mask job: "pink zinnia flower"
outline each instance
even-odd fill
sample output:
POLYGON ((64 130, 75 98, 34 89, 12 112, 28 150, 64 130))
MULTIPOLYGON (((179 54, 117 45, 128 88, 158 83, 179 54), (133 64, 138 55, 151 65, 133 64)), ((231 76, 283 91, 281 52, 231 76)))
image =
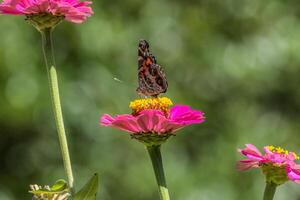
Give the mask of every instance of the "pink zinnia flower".
POLYGON ((84 1, 82 2, 78 0, 4 0, 0 5, 0 14, 22 15, 26 15, 27 17, 33 15, 49 14, 58 17, 62 17, 68 21, 76 23, 81 23, 93 14, 91 7, 87 6, 92 3, 89 1, 84 1))
POLYGON ((125 131, 130 133, 132 137, 141 141, 145 143, 158 142, 158 143, 163 142, 176 131, 182 128, 192 124, 204 122, 204 113, 200 111, 191 109, 189 106, 183 105, 176 105, 168 109, 168 108, 172 103, 168 98, 164 97, 163 98, 149 99, 142 99, 131 102, 130 106, 133 110, 133 114, 128 114, 118 115, 114 117, 107 114, 103 115, 100 120, 100 125, 107 126, 125 131), (155 141, 151 140, 156 137, 155 141))
POLYGON ((300 165, 294 162, 299 159, 296 153, 287 151, 280 147, 268 146, 264 146, 264 154, 260 153, 260 152, 254 145, 250 144, 246 144, 246 147, 243 149, 239 149, 240 153, 247 157, 247 160, 241 160, 237 162, 237 168, 242 171, 247 170, 253 168, 261 168, 263 172, 266 176, 268 182, 272 182, 278 185, 280 185, 289 180, 293 181, 300 184, 300 165))

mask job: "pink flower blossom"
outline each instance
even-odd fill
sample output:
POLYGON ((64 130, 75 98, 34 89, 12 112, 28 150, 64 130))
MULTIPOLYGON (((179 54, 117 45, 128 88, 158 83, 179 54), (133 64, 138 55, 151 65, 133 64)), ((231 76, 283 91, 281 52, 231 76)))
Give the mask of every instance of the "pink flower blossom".
POLYGON ((300 158, 293 152, 289 152, 285 150, 280 147, 268 146, 263 147, 264 153, 263 155, 254 145, 250 144, 246 144, 246 147, 243 149, 239 149, 240 153, 247 157, 247 160, 241 160, 237 162, 237 166, 238 170, 244 171, 253 168, 262 168, 263 171, 269 181, 274 182, 279 185, 288 180, 290 180, 300 184, 300 165, 294 162, 300 158))
POLYGON ((183 105, 176 105, 171 108, 168 115, 159 110, 151 109, 142 110, 142 111, 135 115, 129 114, 118 115, 114 117, 107 114, 103 115, 100 120, 100 124, 104 126, 108 126, 114 128, 126 131, 132 134, 151 133, 159 134, 164 134, 173 133, 178 130, 191 124, 200 123, 204 122, 204 113, 200 111, 191 109, 189 106, 183 105))
POLYGON ((84 1, 82 2, 78 0, 4 0, 0 5, 0 14, 23 15, 28 15, 37 14, 48 13, 54 16, 62 16, 68 21, 76 23, 81 23, 93 14, 93 12, 90 6, 87 6, 92 3, 89 1, 84 1))

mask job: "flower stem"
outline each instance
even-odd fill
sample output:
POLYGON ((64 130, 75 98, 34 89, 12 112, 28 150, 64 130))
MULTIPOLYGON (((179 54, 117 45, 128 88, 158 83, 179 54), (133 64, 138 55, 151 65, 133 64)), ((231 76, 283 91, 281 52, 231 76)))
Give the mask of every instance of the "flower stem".
POLYGON ((271 182, 267 182, 266 185, 265 189, 264 194, 263 200, 273 200, 276 190, 277 185, 271 182))
POLYGON ((49 83, 52 102, 55 119, 61 151, 63 159, 64 168, 67 175, 68 183, 71 193, 73 190, 73 182, 74 182, 72 170, 69 153, 66 135, 64 125, 61 106, 59 94, 57 75, 55 64, 52 37, 52 28, 46 28, 41 31, 44 57, 47 69, 49 83))
POLYGON ((160 148, 160 145, 156 145, 154 146, 147 146, 147 149, 152 162, 152 164, 155 174, 158 186, 160 197, 161 200, 170 200, 169 194, 166 183, 163 166, 160 148))

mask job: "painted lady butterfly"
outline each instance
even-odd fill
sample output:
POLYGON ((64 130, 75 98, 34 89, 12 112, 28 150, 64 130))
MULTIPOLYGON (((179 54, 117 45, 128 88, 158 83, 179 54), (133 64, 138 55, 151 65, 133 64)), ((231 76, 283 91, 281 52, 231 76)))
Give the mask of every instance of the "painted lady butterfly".
POLYGON ((136 91, 137 91, 139 95, 141 95, 149 97, 157 97, 159 94, 164 93, 167 91, 168 85, 165 75, 165 74, 161 66, 156 63, 156 60, 154 56, 150 53, 149 49, 149 45, 147 41, 142 39, 139 41, 138 50, 138 83, 139 85, 136 91))

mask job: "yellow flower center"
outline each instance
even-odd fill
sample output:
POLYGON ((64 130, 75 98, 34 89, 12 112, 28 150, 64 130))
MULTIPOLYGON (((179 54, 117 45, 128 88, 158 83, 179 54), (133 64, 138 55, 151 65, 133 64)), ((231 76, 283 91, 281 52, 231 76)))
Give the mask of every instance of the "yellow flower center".
POLYGON ((170 106, 174 105, 173 104, 171 100, 169 98, 165 97, 156 97, 158 98, 153 98, 137 99, 133 101, 131 101, 129 106, 133 111, 133 113, 138 113, 142 111, 148 109, 162 110, 165 114, 168 113, 170 106))
POLYGON ((289 155, 287 154, 292 153, 297 161, 299 158, 299 156, 294 152, 290 152, 280 147, 271 146, 267 146, 267 147, 271 152, 280 154, 285 155, 289 155))

